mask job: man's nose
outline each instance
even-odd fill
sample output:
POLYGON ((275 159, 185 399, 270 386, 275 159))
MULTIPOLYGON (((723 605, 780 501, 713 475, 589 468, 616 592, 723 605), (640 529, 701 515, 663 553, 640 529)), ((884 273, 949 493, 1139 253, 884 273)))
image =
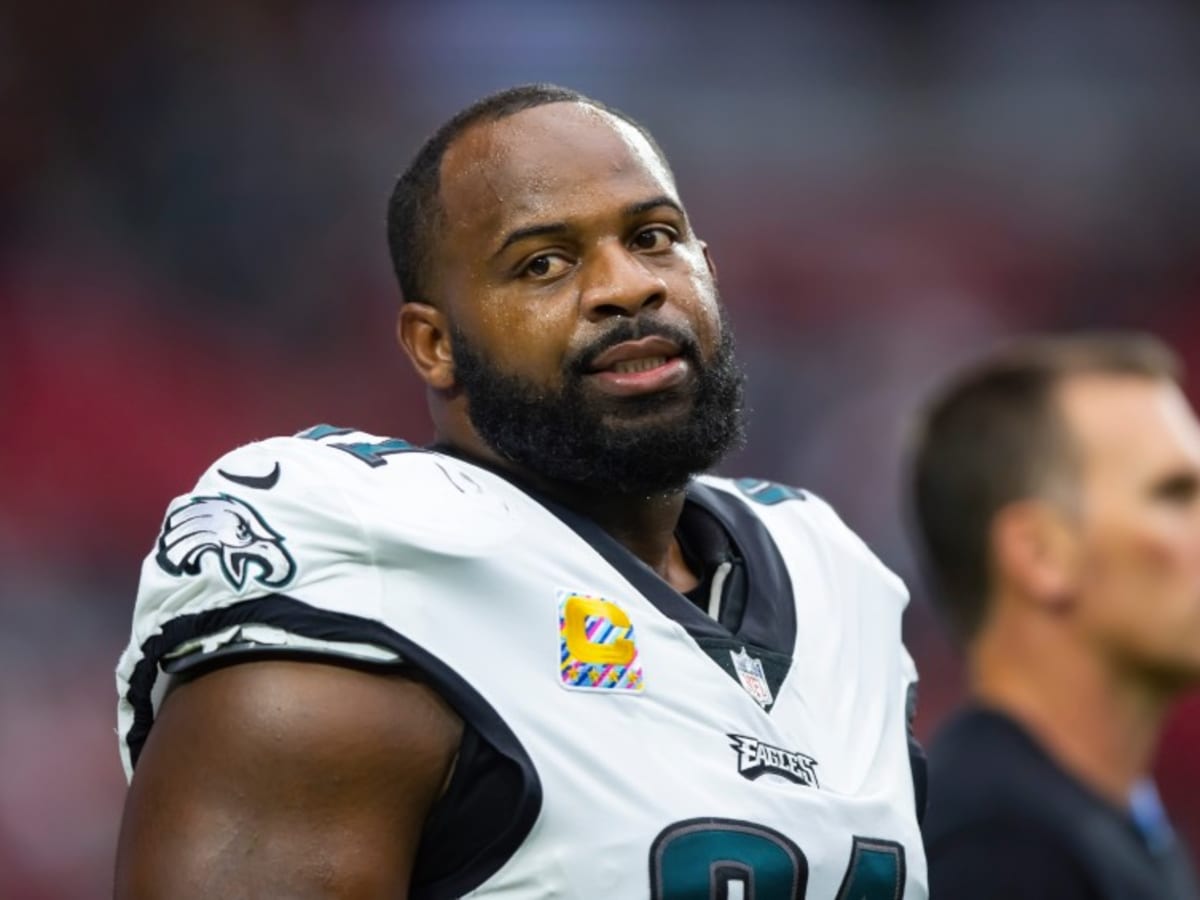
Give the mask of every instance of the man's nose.
POLYGON ((665 302, 667 289, 665 281, 650 269, 644 261, 622 244, 614 241, 595 250, 592 259, 585 263, 586 271, 581 297, 584 315, 597 320, 615 316, 633 316, 645 308, 661 306, 665 302))

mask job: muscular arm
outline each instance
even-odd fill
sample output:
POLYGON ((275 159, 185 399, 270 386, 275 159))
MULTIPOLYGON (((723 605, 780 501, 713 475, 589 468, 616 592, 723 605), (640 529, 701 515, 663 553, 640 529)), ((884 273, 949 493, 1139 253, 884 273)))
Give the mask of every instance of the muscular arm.
POLYGON ((405 897, 424 819, 444 784, 460 740, 462 723, 429 687, 405 677, 312 662, 262 661, 231 665, 179 685, 165 700, 140 756, 127 798, 117 854, 116 895, 118 900, 267 897, 346 898, 405 897))

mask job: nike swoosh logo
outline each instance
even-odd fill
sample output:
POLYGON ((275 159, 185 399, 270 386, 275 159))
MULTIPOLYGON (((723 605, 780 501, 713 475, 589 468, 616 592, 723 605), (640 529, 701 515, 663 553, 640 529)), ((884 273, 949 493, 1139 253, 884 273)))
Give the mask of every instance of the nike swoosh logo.
POLYGON ((263 476, 238 475, 218 469, 218 474, 235 483, 251 488, 266 490, 273 488, 278 482, 281 470, 278 460, 271 471, 263 476))

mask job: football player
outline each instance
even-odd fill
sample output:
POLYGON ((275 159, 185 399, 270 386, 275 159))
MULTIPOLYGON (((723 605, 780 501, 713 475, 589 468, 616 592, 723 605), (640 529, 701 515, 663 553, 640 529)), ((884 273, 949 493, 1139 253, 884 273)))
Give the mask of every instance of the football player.
POLYGON ((120 747, 131 780, 116 865, 118 897, 271 897, 873 898, 927 897, 918 822, 922 774, 907 730, 915 671, 899 639, 906 589, 816 496, 769 482, 703 476, 742 438, 741 383, 708 249, 692 229, 663 152, 637 122, 571 90, 529 85, 488 97, 451 119, 424 145, 393 191, 387 228, 402 295, 397 338, 426 387, 437 442, 428 448, 332 425, 256 443, 227 454, 168 509, 156 547, 144 564, 131 641, 118 667, 120 747))

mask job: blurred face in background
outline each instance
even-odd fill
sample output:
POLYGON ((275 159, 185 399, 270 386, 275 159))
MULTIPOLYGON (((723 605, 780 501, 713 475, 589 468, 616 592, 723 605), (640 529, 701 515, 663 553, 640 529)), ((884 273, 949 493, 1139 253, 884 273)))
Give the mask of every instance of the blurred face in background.
POLYGON ((1172 691, 1200 680, 1200 426, 1181 390, 1169 381, 1125 375, 1083 375, 1070 377, 1058 387, 1057 398, 1075 447, 1079 472, 1077 617, 1085 639, 1120 672, 1172 691))

